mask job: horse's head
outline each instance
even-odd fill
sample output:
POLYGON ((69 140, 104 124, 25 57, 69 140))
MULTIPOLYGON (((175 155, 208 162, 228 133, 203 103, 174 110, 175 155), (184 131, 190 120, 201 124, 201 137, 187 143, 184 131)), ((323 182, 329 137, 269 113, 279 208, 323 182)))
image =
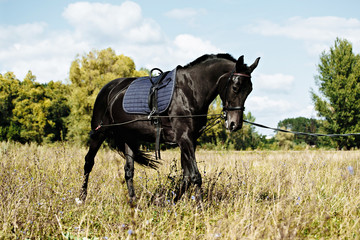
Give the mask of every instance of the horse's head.
POLYGON ((226 117, 226 128, 231 131, 235 131, 241 129, 243 124, 243 113, 245 109, 244 105, 247 97, 252 90, 251 74, 258 64, 260 58, 257 58, 251 66, 247 66, 244 62, 244 56, 242 56, 237 60, 235 69, 227 79, 225 90, 222 97, 224 108, 223 110, 226 117))

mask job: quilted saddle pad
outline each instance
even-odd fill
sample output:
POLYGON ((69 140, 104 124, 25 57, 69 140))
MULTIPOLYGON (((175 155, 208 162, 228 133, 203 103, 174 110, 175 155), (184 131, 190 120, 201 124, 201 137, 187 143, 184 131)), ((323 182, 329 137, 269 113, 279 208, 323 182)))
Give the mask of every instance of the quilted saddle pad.
MULTIPOLYGON (((130 85, 126 91, 123 101, 123 108, 127 113, 136 114, 141 114, 148 115, 151 111, 148 102, 149 95, 152 84, 149 77, 141 77, 134 80, 130 85)), ((162 75, 152 78, 152 81, 155 83, 164 77, 159 87, 158 94, 158 113, 164 112, 169 106, 174 92, 175 84, 176 68, 169 72, 165 72, 165 77, 162 75)))

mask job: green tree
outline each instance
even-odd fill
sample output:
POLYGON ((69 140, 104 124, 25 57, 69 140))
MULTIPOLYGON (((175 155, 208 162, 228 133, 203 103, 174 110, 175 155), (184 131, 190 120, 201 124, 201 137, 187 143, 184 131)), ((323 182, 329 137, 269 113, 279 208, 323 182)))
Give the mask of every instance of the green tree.
MULTIPOLYGON (((276 133, 275 138, 279 146, 280 147, 285 150, 288 150, 292 148, 294 144, 294 134, 290 133, 280 132, 280 131, 276 133)), ((280 128, 284 130, 290 130, 283 127, 280 128)))
MULTIPOLYGON (((230 133, 226 130, 225 126, 222 121, 220 124, 217 124, 206 131, 202 135, 198 140, 198 142, 201 146, 220 147, 224 149, 246 150, 247 149, 256 149, 260 144, 262 136, 261 136, 255 131, 255 127, 251 125, 244 124, 242 129, 238 131, 230 133)), ((208 115, 217 114, 221 114, 222 110, 222 104, 221 100, 219 96, 218 96, 209 107, 208 115)), ((253 122, 255 121, 255 117, 249 112, 244 115, 244 119, 253 122)))
POLYGON ((110 48, 99 51, 95 50, 90 52, 82 57, 78 57, 73 61, 71 65, 69 78, 71 82, 70 89, 70 95, 68 99, 70 106, 71 112, 68 118, 68 139, 80 143, 86 143, 88 138, 88 134, 90 130, 90 124, 94 102, 99 91, 105 84, 114 79, 122 77, 135 77, 147 75, 149 74, 144 70, 136 71, 134 61, 130 58, 123 55, 116 55, 115 51, 110 48))
POLYGON ((68 115, 69 109, 65 100, 65 96, 67 95, 67 87, 59 82, 51 82, 47 84, 40 84, 35 81, 37 79, 30 70, 25 78, 19 85, 16 98, 12 100, 13 107, 11 111, 12 115, 10 127, 7 138, 22 142, 38 142, 36 143, 51 142, 61 140, 61 137, 64 131, 64 118, 68 115))
POLYGON ((14 105, 13 101, 18 97, 18 93, 20 84, 20 81, 16 79, 15 75, 11 72, 8 72, 3 75, 0 74, 0 132, 0 141, 13 140, 18 140, 20 133, 20 129, 15 126, 12 122, 14 105))
MULTIPOLYGON (((312 91, 312 98, 319 115, 325 119, 324 128, 328 133, 343 133, 360 132, 360 56, 353 53, 352 44, 346 40, 339 39, 336 39, 334 47, 331 47, 329 52, 323 52, 320 57, 320 62, 318 66, 319 75, 316 78, 316 84, 319 88, 320 95, 312 91)), ((360 146, 360 137, 348 137, 344 138, 335 138, 338 148, 351 148, 360 146)))
MULTIPOLYGON (((296 118, 288 118, 283 120, 278 123, 278 128, 284 127, 285 129, 289 129, 292 131, 310 133, 318 133, 322 122, 312 118, 311 119, 303 117, 298 117, 296 118)), ((309 145, 317 145, 318 143, 318 138, 313 136, 299 135, 295 135, 294 138, 294 142, 297 144, 303 143, 303 142, 309 145)))
POLYGON ((60 141, 64 140, 67 133, 66 120, 70 113, 70 109, 69 105, 67 101, 67 97, 69 93, 69 86, 61 83, 62 82, 55 82, 51 81, 45 85, 45 98, 50 101, 44 101, 48 104, 45 106, 47 113, 47 118, 49 124, 45 125, 45 136, 46 136, 45 140, 53 142, 56 141, 60 141))
POLYGON ((19 88, 18 97, 14 100, 13 119, 14 124, 20 127, 20 133, 21 141, 26 142, 36 141, 37 143, 41 143, 45 132, 44 131, 45 126, 47 123, 46 112, 43 105, 49 104, 44 102, 45 90, 43 86, 35 82, 36 78, 29 70, 27 75, 21 84, 21 87, 19 88))

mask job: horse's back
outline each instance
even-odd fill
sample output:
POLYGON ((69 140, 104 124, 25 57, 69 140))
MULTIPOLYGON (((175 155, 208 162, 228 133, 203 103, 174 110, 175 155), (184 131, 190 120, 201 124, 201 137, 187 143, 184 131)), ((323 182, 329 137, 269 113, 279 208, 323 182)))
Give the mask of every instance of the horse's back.
POLYGON ((128 86, 135 78, 118 78, 109 82, 103 86, 98 95, 97 98, 101 98, 112 92, 116 91, 116 90, 120 91, 128 86))
POLYGON ((99 92, 95 101, 93 110, 93 114, 91 122, 92 129, 96 128, 100 123, 102 121, 101 118, 103 118, 111 103, 111 101, 113 101, 120 95, 123 90, 127 88, 132 81, 137 78, 117 78, 105 84, 99 92))

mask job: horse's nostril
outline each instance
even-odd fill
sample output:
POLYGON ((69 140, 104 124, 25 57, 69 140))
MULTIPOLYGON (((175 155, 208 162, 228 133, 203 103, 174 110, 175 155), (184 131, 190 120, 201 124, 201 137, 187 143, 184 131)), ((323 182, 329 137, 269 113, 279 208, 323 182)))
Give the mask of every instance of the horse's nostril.
POLYGON ((236 127, 236 126, 235 122, 231 122, 229 128, 230 131, 234 130, 236 127))

